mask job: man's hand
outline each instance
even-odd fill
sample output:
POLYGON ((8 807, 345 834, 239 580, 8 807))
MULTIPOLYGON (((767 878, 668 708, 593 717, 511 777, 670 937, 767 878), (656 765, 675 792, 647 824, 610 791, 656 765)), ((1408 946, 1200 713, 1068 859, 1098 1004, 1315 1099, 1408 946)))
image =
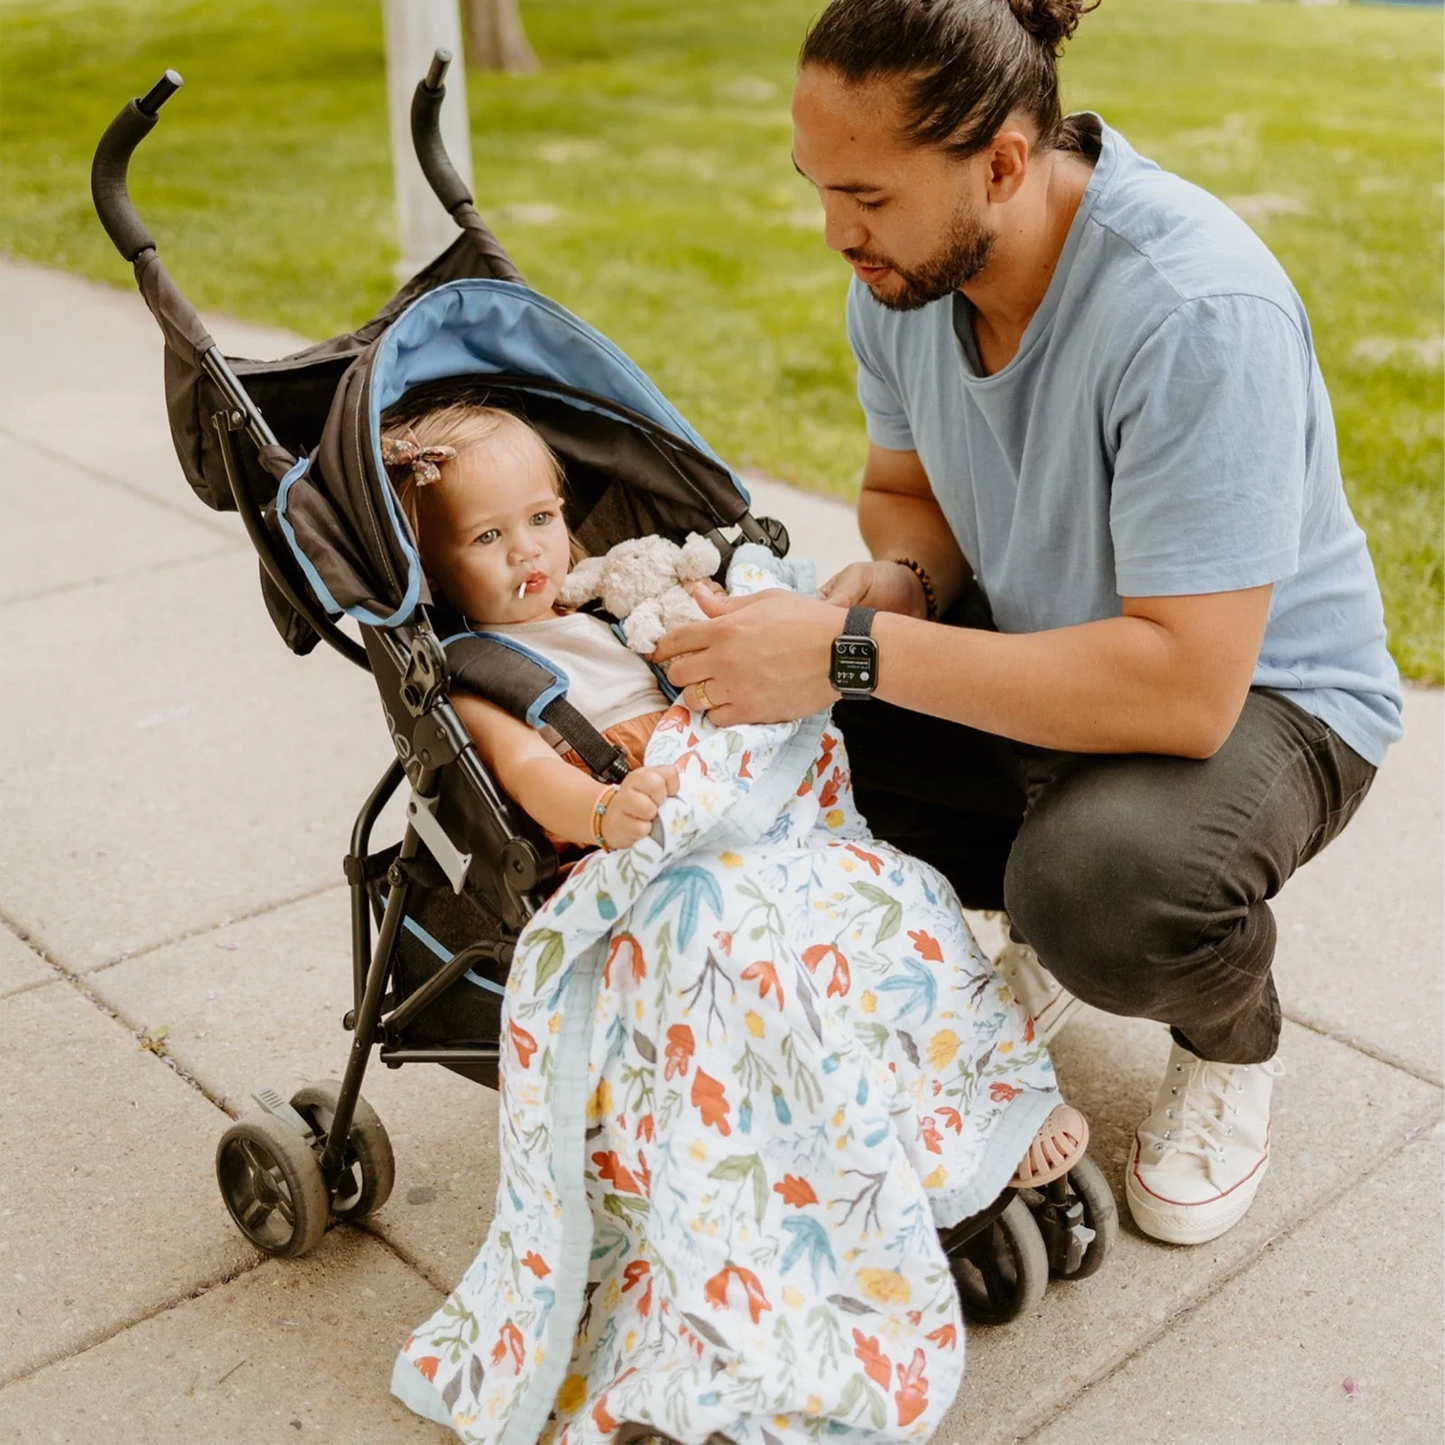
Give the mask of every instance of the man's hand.
POLYGON ((741 598, 717 598, 705 592, 693 593, 709 620, 687 624, 664 635, 653 655, 689 706, 705 709, 717 725, 787 721, 814 714, 830 705, 839 696, 828 679, 832 640, 840 634, 844 618, 837 607, 777 589, 741 598))
POLYGON ((845 609, 858 605, 919 618, 927 618, 926 601, 920 579, 910 568, 891 560, 851 563, 819 587, 818 598, 845 609))

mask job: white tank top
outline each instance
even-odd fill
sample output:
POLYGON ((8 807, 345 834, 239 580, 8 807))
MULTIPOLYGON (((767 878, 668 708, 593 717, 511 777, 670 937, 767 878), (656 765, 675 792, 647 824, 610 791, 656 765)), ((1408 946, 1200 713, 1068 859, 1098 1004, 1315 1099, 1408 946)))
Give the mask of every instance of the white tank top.
POLYGON ((606 622, 591 614, 575 612, 524 623, 485 625, 477 630, 507 637, 554 663, 568 677, 567 698, 600 733, 620 722, 671 706, 659 688, 651 668, 639 655, 630 651, 606 622))

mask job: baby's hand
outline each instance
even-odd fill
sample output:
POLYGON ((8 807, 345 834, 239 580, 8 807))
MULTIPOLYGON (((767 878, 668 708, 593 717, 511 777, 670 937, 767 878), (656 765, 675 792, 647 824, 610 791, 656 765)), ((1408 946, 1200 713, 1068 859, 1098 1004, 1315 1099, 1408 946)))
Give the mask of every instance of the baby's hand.
POLYGON ((630 847, 650 833, 662 802, 679 790, 679 775, 675 767, 667 765, 659 767, 646 767, 630 772, 610 800, 601 824, 601 833, 609 848, 616 850, 630 847))

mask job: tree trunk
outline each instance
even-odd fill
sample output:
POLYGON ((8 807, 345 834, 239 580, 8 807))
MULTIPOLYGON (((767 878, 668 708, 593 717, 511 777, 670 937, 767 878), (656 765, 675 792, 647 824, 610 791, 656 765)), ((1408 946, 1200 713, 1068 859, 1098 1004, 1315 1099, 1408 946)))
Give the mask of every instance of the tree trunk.
POLYGON ((466 40, 466 60, 470 67, 516 73, 530 72, 539 69, 539 62, 527 38, 519 10, 519 0, 463 0, 462 10, 466 40))

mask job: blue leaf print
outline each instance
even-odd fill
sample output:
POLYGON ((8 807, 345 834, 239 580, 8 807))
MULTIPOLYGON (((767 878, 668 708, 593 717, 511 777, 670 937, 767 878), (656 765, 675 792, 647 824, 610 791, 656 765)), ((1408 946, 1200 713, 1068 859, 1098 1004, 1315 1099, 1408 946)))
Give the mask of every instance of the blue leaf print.
POLYGON ((910 958, 903 958, 902 963, 908 977, 897 976, 891 977, 876 985, 877 992, 903 992, 907 997, 896 1018, 900 1023, 915 1007, 920 1010, 922 1022, 933 1015, 937 999, 937 982, 931 971, 918 961, 910 958))
POLYGON ((741 1105, 738 1112, 738 1129, 744 1134, 750 1134, 753 1111, 751 1099, 747 1099, 741 1105))
POLYGON ((782 1220, 782 1229, 793 1236, 780 1262, 780 1272, 785 1276, 806 1250, 814 1288, 820 1288, 819 1263, 825 1260, 836 1278, 837 1267, 826 1232, 820 1221, 807 1215, 800 1214, 782 1220))
POLYGON ((869 1092, 868 1084, 866 1076, 860 1076, 856 1093, 856 1101, 859 1106, 866 1104, 869 1092))
POLYGON ((832 1053, 822 1060, 821 1065, 822 1071, 826 1074, 830 1074, 835 1071, 839 1066, 839 1058, 836 1053, 832 1053))
POLYGON ((790 1125, 792 1121, 790 1109, 786 1099, 779 1085, 773 1085, 771 1091, 774 1110, 778 1122, 784 1125, 790 1125))
POLYGON ((551 910, 553 917, 559 917, 567 912, 572 906, 575 900, 573 894, 566 894, 555 903, 551 910))
POLYGON ((679 926, 679 944, 684 947, 688 945, 696 927, 700 902, 705 902, 714 916, 721 919, 724 901, 718 883, 703 867, 686 866, 671 869, 661 876, 659 896, 647 916, 646 923, 651 924, 681 895, 682 905, 679 926))
POLYGON ((603 920, 610 922, 617 917, 617 908, 610 895, 601 891, 597 896, 596 901, 597 909, 603 920))
POLYGON ((865 1147, 874 1147, 881 1143, 888 1137, 889 1131, 888 1121, 884 1119, 875 1123, 871 1131, 863 1140, 865 1147))

